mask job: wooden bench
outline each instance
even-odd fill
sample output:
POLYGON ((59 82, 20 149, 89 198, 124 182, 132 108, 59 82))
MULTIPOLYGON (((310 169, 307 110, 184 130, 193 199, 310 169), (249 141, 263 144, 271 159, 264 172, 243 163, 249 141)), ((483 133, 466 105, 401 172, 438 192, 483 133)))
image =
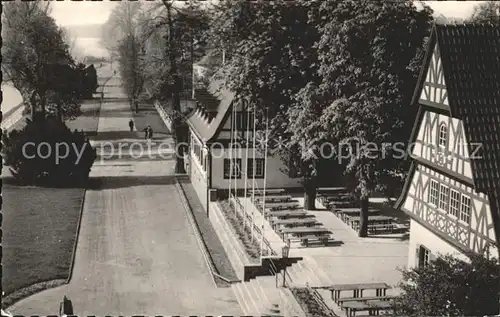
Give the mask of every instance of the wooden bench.
POLYGON ((391 295, 387 295, 385 296, 378 296, 358 297, 345 297, 337 299, 337 303, 340 305, 345 302, 360 301, 364 301, 383 300, 390 300, 396 298, 396 296, 391 295))
MULTIPOLYGON (((285 193, 285 189, 267 189, 264 191, 255 190, 254 195, 257 196, 262 196, 264 193, 265 191, 266 195, 271 194, 280 194, 285 193)), ((253 192, 253 190, 250 190, 248 192, 251 196, 253 192)))
POLYGON ((386 233, 393 233, 395 227, 393 223, 389 223, 391 224, 369 224, 368 227, 368 232, 373 234, 386 233))
POLYGON ((266 218, 272 217, 283 218, 285 219, 290 218, 301 218, 314 217, 314 216, 302 210, 298 211, 284 210, 280 211, 274 211, 266 212, 265 217, 266 215, 266 218))
POLYGON ((265 204, 265 208, 272 211, 273 210, 295 209, 296 209, 301 206, 300 205, 298 202, 285 202, 281 203, 273 203, 265 204))
POLYGON ((267 204, 267 202, 289 202, 292 198, 292 196, 288 195, 270 195, 272 196, 267 196, 264 198, 264 196, 259 196, 255 197, 254 201, 257 202, 262 202, 264 199, 267 204))
POLYGON ((292 237, 294 238, 289 240, 293 240, 295 239, 300 240, 301 244, 302 245, 306 247, 310 246, 309 245, 309 240, 317 240, 321 243, 326 246, 331 242, 335 241, 334 240, 329 233, 320 233, 322 234, 314 235, 308 235, 297 237, 292 237))
POLYGON ((287 227, 302 226, 313 226, 319 223, 317 221, 314 217, 310 217, 312 218, 292 219, 294 218, 282 219, 272 219, 271 218, 270 223, 274 230, 277 226, 282 225, 287 227))
POLYGON ((364 316, 376 316, 380 315, 380 310, 385 310, 385 311, 394 309, 394 304, 388 301, 381 301, 365 302, 356 301, 352 302, 347 302, 342 306, 346 311, 346 315, 349 317, 354 317, 352 316, 361 317, 355 314, 359 311, 368 311, 368 315, 364 316))

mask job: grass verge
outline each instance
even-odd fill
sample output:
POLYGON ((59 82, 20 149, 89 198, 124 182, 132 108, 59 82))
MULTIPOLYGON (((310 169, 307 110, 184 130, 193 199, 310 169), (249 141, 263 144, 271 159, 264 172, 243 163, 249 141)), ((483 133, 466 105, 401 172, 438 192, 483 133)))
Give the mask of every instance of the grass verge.
POLYGON ((330 310, 328 310, 321 304, 313 293, 314 291, 307 288, 290 288, 291 292, 307 316, 337 316, 330 310))
POLYGON ((16 291, 41 282, 68 278, 70 274, 73 250, 77 236, 77 229, 80 215, 84 189, 80 188, 49 188, 13 186, 4 184, 3 189, 4 202, 3 207, 3 271, 2 282, 5 295, 12 294, 16 291))
MULTIPOLYGON (((183 190, 194 216, 196 222, 200 231, 201 236, 204 241, 209 253, 218 272, 222 276, 230 280, 238 280, 238 278, 221 242, 218 237, 210 221, 206 216, 206 212, 199 199, 191 183, 187 180, 178 180, 183 190)), ((228 286, 228 284, 220 279, 216 279, 217 286, 228 286)))

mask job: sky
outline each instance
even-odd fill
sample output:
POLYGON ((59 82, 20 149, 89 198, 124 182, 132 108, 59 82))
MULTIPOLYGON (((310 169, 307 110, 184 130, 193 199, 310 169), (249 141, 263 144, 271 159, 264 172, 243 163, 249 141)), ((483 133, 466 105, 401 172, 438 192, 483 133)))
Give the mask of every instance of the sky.
MULTIPOLYGON (((53 7, 52 15, 59 25, 72 25, 95 24, 105 23, 115 3, 108 0, 102 1, 80 1, 76 2, 70 1, 52 1, 53 7)), ((470 14, 474 6, 484 1, 423 1, 427 4, 438 14, 442 14, 448 17, 463 18, 467 18, 470 14)))

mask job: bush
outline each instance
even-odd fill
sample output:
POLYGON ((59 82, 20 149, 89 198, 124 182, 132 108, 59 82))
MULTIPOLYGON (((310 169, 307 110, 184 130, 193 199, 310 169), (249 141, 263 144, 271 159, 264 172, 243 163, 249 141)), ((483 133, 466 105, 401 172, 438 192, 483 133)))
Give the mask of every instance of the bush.
POLYGON ((7 135, 3 134, 5 165, 9 166, 14 177, 23 185, 80 185, 87 180, 91 168, 96 158, 96 151, 90 144, 83 132, 72 131, 62 122, 54 118, 48 118, 44 120, 28 121, 26 126, 21 130, 13 130, 7 135))
POLYGON ((397 315, 414 316, 474 316, 497 315, 500 309, 499 302, 500 268, 498 260, 494 259, 490 260, 478 255, 470 255, 470 262, 466 262, 448 255, 437 259, 424 267, 407 270, 403 270, 403 281, 400 286, 404 292, 397 300, 397 315))

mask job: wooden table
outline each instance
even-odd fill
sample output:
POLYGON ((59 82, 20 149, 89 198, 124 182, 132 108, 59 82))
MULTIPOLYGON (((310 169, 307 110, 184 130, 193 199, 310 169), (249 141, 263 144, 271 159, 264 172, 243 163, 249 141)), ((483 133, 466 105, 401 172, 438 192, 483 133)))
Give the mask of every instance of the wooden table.
POLYGON ((331 233, 331 231, 323 227, 296 227, 292 228, 284 228, 278 231, 281 233, 283 241, 285 241, 287 234, 291 234, 299 238, 302 236, 313 234, 313 235, 331 233))
MULTIPOLYGON (((380 215, 376 215, 372 216, 368 216, 368 223, 371 224, 371 223, 376 224, 390 224, 393 222, 394 218, 392 217, 380 215)), ((359 228, 360 222, 360 216, 346 216, 347 221, 355 231, 357 228, 359 228)))
MULTIPOLYGON (((347 218, 345 217, 350 217, 359 216, 361 212, 361 208, 334 208, 335 212, 337 215, 341 215, 338 217, 345 222, 347 218)), ((370 215, 376 215, 380 212, 379 211, 373 208, 369 208, 368 211, 370 215)))
POLYGON ((314 216, 302 210, 293 211, 291 210, 284 210, 282 211, 269 211, 265 213, 266 218, 267 217, 274 217, 287 219, 288 218, 305 218, 309 216, 314 218, 314 216))
POLYGON ((333 285, 327 288, 331 291, 332 296, 332 300, 337 303, 337 302, 340 297, 340 293, 343 291, 353 291, 353 298, 359 298, 363 297, 363 290, 376 289, 376 296, 386 296, 386 290, 391 287, 385 283, 379 283, 370 283, 348 284, 341 284, 333 285))
POLYGON ((300 225, 309 226, 313 226, 319 223, 317 221, 315 218, 294 219, 292 217, 292 219, 288 218, 289 219, 281 219, 271 220, 270 222, 274 230, 278 225, 283 225, 287 227, 302 226, 300 225))

